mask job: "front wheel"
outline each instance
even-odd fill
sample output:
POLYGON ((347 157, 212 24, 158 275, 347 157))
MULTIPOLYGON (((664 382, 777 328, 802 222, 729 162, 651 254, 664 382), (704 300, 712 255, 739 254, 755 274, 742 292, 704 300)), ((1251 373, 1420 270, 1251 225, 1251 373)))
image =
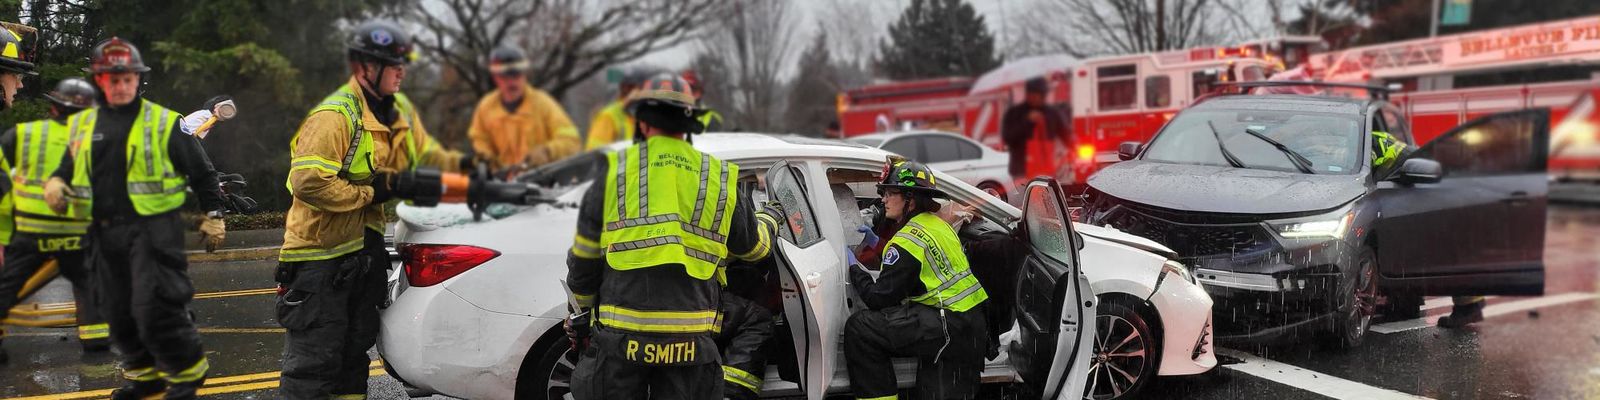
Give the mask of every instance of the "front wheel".
POLYGON ((571 383, 575 366, 576 354, 570 354, 569 341, 562 337, 542 349, 533 349, 527 357, 539 357, 531 363, 524 362, 522 371, 519 371, 515 398, 519 400, 561 400, 571 392, 571 383))
POLYGON ((1100 302, 1096 319, 1096 335, 1089 373, 1088 389, 1085 398, 1093 400, 1122 399, 1134 397, 1156 376, 1156 368, 1160 352, 1160 341, 1143 314, 1126 301, 1113 300, 1100 302))
POLYGON ((1357 268, 1350 284, 1346 285, 1340 296, 1340 304, 1335 334, 1339 347, 1345 349, 1359 347, 1367 336, 1373 317, 1377 312, 1378 292, 1375 255, 1367 248, 1358 259, 1357 268))

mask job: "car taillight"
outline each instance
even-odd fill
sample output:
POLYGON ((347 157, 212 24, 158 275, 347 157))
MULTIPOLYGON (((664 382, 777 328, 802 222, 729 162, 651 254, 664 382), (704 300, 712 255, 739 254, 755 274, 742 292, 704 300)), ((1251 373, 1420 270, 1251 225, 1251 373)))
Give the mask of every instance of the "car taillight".
POLYGON ((433 244, 405 244, 400 246, 399 250, 409 285, 415 287, 426 287, 440 283, 488 261, 500 255, 497 251, 474 246, 433 244))

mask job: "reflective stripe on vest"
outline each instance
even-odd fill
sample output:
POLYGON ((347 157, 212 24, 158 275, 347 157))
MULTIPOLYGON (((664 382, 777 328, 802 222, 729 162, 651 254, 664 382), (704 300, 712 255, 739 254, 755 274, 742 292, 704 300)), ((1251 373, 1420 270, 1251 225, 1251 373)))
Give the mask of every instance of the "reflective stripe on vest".
POLYGON ((659 136, 607 155, 608 168, 605 180, 604 228, 599 242, 609 266, 616 270, 628 270, 672 264, 682 264, 690 276, 703 280, 711 279, 728 256, 726 241, 732 222, 733 205, 737 202, 733 189, 738 175, 738 167, 698 151, 685 141, 659 136), (681 192, 697 186, 693 203, 681 192))
MULTIPOLYGON (((949 225, 932 213, 920 213, 912 218, 889 242, 902 248, 921 263, 919 278, 928 291, 907 301, 960 312, 968 310, 987 299, 987 295, 972 272, 957 235, 949 225)), ((885 245, 885 252, 890 248, 885 245)))
MULTIPOLYGON (((173 126, 179 117, 176 113, 147 100, 141 100, 139 117, 134 120, 127 139, 127 189, 130 200, 138 214, 147 216, 160 214, 181 207, 187 196, 187 179, 178 174, 170 159, 168 150, 173 126)), ((98 109, 89 109, 73 115, 70 129, 75 163, 72 185, 84 209, 83 216, 73 213, 72 217, 87 217, 92 204, 92 192, 90 180, 94 127, 97 121, 98 109)))
POLYGON ((633 332, 683 334, 712 333, 720 332, 721 316, 717 310, 693 311, 660 311, 638 310, 612 305, 602 304, 597 313, 598 322, 604 326, 633 332))
MULTIPOLYGON (((311 115, 324 111, 337 113, 344 119, 347 133, 351 134, 343 160, 332 160, 316 156, 300 156, 291 160, 290 170, 313 168, 332 173, 351 182, 365 183, 373 174, 373 156, 375 145, 372 136, 364 127, 364 113, 359 96, 363 95, 351 85, 345 85, 327 97, 307 115, 308 120, 311 115)), ((409 129, 405 138, 395 137, 393 141, 405 141, 407 153, 410 159, 409 169, 416 170, 419 156, 427 151, 431 143, 424 144, 424 148, 419 150, 409 129)), ((411 113, 412 107, 407 96, 396 93, 396 110, 410 123, 415 123, 411 113)), ((290 154, 294 154, 298 139, 299 132, 290 140, 290 154)), ((292 181, 286 178, 285 187, 293 194, 292 181)))
POLYGON ((11 177, 16 184, 11 188, 11 200, 14 206, 14 227, 21 232, 33 234, 81 235, 88 231, 88 204, 80 198, 70 198, 66 216, 60 216, 50 209, 50 203, 45 203, 45 183, 67 155, 67 148, 72 140, 72 130, 64 123, 53 120, 37 120, 37 122, 17 123, 18 138, 11 160, 16 160, 16 168, 5 168, 12 171, 11 177))

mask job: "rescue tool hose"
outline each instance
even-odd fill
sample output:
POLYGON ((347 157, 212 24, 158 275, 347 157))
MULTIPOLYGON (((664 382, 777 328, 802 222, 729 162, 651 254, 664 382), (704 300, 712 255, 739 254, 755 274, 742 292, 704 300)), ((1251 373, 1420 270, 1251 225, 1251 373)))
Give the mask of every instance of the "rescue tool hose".
POLYGON ((523 182, 497 180, 481 165, 470 174, 445 173, 435 168, 427 167, 400 173, 397 177, 394 192, 395 197, 410 200, 415 206, 432 207, 442 203, 465 203, 473 214, 474 220, 480 220, 491 204, 533 205, 553 202, 553 198, 537 185, 523 182))

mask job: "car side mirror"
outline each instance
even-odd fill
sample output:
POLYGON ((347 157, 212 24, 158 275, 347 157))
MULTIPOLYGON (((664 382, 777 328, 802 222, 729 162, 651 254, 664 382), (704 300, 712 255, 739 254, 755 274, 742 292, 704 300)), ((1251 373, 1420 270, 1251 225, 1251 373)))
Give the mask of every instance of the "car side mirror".
POLYGON ((1082 251, 1086 246, 1083 236, 1074 230, 1073 235, 1073 239, 1075 244, 1076 250, 1082 251))
POLYGON ((1142 143, 1135 141, 1130 141, 1126 142, 1122 142, 1118 148, 1118 156, 1121 161, 1125 161, 1133 159, 1138 155, 1142 143))
POLYGON ((1404 161, 1399 170, 1390 179, 1403 184, 1435 183, 1440 182, 1443 176, 1443 169, 1441 164, 1434 160, 1423 158, 1411 158, 1404 161))

